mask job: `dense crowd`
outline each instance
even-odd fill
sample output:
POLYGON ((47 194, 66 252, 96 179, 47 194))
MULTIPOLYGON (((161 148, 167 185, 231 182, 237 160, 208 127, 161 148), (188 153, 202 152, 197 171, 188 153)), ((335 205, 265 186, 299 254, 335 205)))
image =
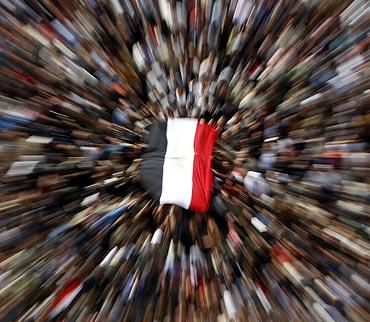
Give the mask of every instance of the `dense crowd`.
POLYGON ((369 321, 370 196, 369 111, 370 86, 369 57, 370 6, 367 0, 188 0, 70 0, 66 1, 0 0, 0 321, 190 321, 369 321), (215 126, 219 134, 213 154, 213 197, 208 213, 195 213, 173 205, 159 205, 140 184, 141 154, 147 146, 147 125, 173 117, 199 118, 215 126))

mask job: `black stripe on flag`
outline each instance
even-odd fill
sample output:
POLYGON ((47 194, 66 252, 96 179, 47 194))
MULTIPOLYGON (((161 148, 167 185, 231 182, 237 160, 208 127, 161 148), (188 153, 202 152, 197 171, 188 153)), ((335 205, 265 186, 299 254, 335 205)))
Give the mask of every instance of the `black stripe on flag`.
POLYGON ((167 148, 167 139, 166 135, 167 129, 167 121, 163 121, 150 125, 148 128, 149 133, 148 136, 148 146, 146 150, 142 155, 143 160, 140 166, 141 184, 145 190, 150 192, 154 198, 159 200, 161 196, 162 190, 163 168, 165 156, 167 148))

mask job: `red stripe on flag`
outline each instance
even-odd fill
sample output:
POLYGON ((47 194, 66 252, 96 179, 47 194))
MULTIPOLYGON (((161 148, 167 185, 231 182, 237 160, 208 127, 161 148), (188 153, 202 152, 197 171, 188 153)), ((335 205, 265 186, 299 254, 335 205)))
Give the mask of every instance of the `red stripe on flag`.
POLYGON ((62 291, 56 298, 52 304, 50 308, 51 308, 51 310, 55 309, 58 305, 60 303, 71 293, 81 285, 81 282, 78 280, 76 280, 63 289, 62 291))
POLYGON ((200 212, 204 212, 208 210, 213 182, 213 177, 211 169, 213 148, 217 135, 216 129, 211 125, 203 123, 198 123, 194 140, 194 151, 195 153, 193 166, 192 191, 192 196, 189 209, 200 212))

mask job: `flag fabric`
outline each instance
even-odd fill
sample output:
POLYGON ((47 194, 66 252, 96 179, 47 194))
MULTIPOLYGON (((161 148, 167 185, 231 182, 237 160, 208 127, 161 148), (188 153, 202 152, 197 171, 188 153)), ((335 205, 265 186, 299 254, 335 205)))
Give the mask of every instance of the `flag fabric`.
POLYGON ((56 298, 52 304, 51 307, 51 311, 49 315, 50 318, 53 318, 60 314, 63 311, 71 304, 73 300, 78 294, 81 290, 82 289, 82 285, 80 281, 75 281, 71 283, 65 288, 62 291, 56 298))
POLYGON ((150 192, 155 199, 159 200, 161 204, 174 204, 186 209, 202 212, 207 210, 211 196, 211 192, 213 180, 211 165, 213 148, 217 135, 216 129, 212 126, 194 119, 184 118, 178 118, 152 124, 149 128, 148 148, 143 155, 143 159, 140 169, 142 186, 150 192))

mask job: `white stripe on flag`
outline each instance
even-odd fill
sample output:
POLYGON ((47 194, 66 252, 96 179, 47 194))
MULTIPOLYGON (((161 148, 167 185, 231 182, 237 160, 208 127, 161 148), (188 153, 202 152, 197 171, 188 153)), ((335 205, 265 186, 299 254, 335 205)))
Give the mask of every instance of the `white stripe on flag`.
POLYGON ((163 168, 162 191, 160 202, 162 204, 176 204, 188 210, 192 198, 194 151, 194 140, 197 127, 197 120, 193 119, 171 119, 167 121, 167 130, 166 134, 167 140, 167 146, 163 168))

